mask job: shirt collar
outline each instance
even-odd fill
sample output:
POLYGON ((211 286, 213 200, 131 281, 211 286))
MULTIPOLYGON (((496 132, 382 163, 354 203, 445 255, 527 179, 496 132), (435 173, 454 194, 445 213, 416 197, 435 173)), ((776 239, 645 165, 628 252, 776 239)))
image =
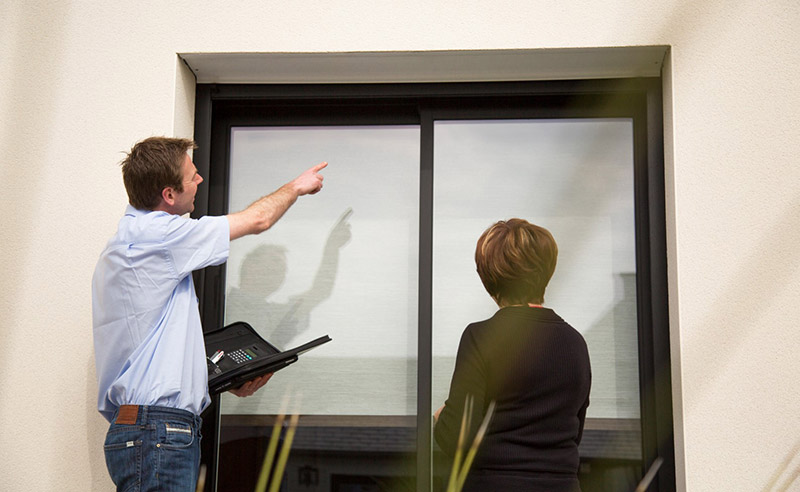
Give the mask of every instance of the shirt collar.
POLYGON ((529 319, 534 319, 542 321, 563 321, 563 319, 551 309, 546 307, 541 307, 533 308, 526 306, 509 306, 507 307, 501 308, 496 312, 495 316, 499 316, 503 317, 507 316, 512 317, 521 317, 529 319))
MULTIPOLYGON (((137 217, 143 216, 151 213, 155 213, 157 211, 138 209, 129 204, 126 207, 125 214, 126 216, 137 217)), ((159 212, 165 214, 168 212, 159 212)))

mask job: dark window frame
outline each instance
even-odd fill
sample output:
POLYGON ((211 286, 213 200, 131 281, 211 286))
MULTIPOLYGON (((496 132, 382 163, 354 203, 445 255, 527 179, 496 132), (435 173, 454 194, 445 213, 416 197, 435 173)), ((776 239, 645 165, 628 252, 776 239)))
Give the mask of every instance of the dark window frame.
MULTIPOLYGON (((643 472, 660 456, 665 461, 649 490, 666 491, 675 489, 675 471, 668 306, 662 92, 661 78, 616 79, 527 82, 395 84, 308 84, 232 85, 198 84, 196 94, 195 138, 199 146, 193 160, 207 184, 198 190, 193 217, 227 214, 230 131, 231 126, 266 125, 418 124, 421 128, 420 191, 419 312, 417 450, 417 491, 426 492, 431 489, 430 425, 432 356, 432 261, 433 153, 432 130, 434 120, 446 119, 632 117, 634 124, 634 185, 640 392, 643 472)), ((194 273, 204 327, 214 328, 223 322, 225 265, 194 273)), ((208 465, 208 482, 215 491, 220 423, 218 397, 204 414, 203 462, 208 465)))

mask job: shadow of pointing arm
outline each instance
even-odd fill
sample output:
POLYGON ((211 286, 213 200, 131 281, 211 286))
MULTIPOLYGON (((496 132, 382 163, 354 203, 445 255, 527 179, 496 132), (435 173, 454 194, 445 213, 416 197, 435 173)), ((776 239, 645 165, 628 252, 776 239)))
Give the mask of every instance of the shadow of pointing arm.
POLYGON ((332 228, 327 239, 320 264, 311 287, 307 292, 301 295, 309 304, 308 309, 319 304, 331 295, 337 274, 338 269, 340 249, 351 240, 351 229, 348 221, 353 212, 352 208, 348 207, 340 216, 332 228))

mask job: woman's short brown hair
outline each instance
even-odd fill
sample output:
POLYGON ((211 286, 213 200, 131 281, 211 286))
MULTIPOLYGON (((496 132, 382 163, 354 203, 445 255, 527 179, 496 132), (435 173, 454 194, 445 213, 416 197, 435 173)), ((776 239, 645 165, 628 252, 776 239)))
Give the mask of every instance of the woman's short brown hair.
POLYGON ((197 147, 193 140, 179 138, 157 137, 150 137, 134 145, 121 164, 124 184, 129 198, 129 202, 133 207, 143 210, 152 210, 160 203, 162 190, 167 187, 171 187, 178 192, 183 192, 183 178, 181 166, 185 155, 189 150, 197 147))
POLYGON ((477 270, 485 288, 500 306, 543 302, 545 289, 556 267, 558 251, 557 245, 551 233, 546 229, 518 218, 513 218, 506 221, 499 221, 487 229, 478 240, 475 255, 477 270))

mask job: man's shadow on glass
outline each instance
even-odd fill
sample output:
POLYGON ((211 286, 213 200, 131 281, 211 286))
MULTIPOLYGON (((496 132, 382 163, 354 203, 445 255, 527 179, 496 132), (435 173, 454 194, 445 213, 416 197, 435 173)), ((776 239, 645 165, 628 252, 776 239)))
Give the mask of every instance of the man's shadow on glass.
POLYGON ((284 303, 270 301, 270 297, 279 290, 287 275, 287 249, 281 246, 267 244, 259 246, 245 256, 241 264, 239 286, 231 288, 227 295, 226 312, 226 322, 245 321, 255 328, 261 336, 281 350, 289 348, 287 344, 309 328, 311 311, 331 295, 338 269, 340 249, 351 239, 349 219, 353 209, 348 208, 339 218, 332 228, 325 244, 320 264, 310 288, 304 292, 292 296, 284 303))

